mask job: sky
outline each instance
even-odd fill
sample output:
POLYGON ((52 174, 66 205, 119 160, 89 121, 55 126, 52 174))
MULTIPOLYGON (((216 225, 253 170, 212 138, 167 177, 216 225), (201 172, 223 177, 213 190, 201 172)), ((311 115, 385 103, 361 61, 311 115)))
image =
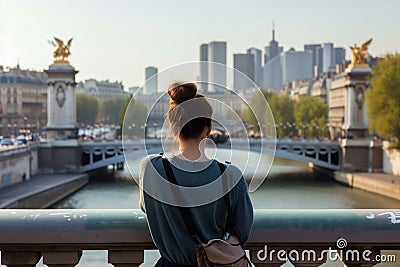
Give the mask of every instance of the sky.
POLYGON ((252 46, 263 50, 272 37, 272 22, 275 21, 276 39, 285 50, 292 48, 302 51, 304 43, 318 43, 333 42, 335 46, 347 48, 345 57, 350 58, 349 46, 355 43, 360 44, 372 37, 374 39, 370 47, 371 54, 380 56, 398 51, 400 47, 400 14, 400 1, 394 0, 370 1, 326 0, 247 0, 235 1, 203 0, 199 1, 179 0, 139 1, 131 0, 102 0, 67 1, 61 0, 0 0, 0 65, 8 67, 16 66, 18 62, 21 68, 40 70, 46 69, 53 61, 52 55, 54 48, 47 42, 56 36, 66 41, 73 37, 70 62, 80 72, 76 75, 78 81, 90 78, 101 80, 122 81, 126 89, 131 86, 141 86, 145 79, 145 66, 156 66, 161 70, 177 64, 199 60, 199 44, 217 40, 227 42, 227 64, 233 66, 233 53, 242 53, 252 46))

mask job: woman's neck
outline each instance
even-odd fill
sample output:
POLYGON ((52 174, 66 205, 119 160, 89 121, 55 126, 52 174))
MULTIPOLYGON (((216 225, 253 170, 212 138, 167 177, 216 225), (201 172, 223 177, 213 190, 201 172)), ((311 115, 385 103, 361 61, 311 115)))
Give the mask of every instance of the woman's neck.
POLYGON ((179 151, 177 155, 177 156, 187 160, 196 161, 204 161, 209 159, 205 156, 204 145, 202 139, 196 140, 198 139, 189 139, 187 140, 179 140, 179 151))

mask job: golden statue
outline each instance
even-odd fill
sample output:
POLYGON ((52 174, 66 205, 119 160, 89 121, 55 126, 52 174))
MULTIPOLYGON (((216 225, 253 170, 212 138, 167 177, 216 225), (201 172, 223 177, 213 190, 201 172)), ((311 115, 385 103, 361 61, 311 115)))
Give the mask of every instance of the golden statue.
POLYGON ((54 58, 54 64, 69 64, 68 60, 68 56, 71 55, 70 51, 70 47, 72 42, 72 38, 68 41, 66 45, 63 44, 65 43, 61 40, 55 37, 54 36, 54 41, 55 39, 56 43, 53 41, 50 42, 56 49, 53 54, 54 58))
POLYGON ((352 58, 350 67, 354 67, 354 66, 358 65, 358 67, 363 67, 366 65, 364 61, 369 57, 368 52, 367 54, 368 48, 372 41, 372 38, 371 38, 360 46, 357 46, 356 44, 352 47, 351 45, 350 47, 352 54, 352 58))

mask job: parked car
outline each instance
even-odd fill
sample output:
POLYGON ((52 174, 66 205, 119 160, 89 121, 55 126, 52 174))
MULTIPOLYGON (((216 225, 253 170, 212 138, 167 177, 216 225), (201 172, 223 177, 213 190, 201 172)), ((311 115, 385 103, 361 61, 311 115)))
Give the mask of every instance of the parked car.
POLYGON ((15 145, 20 146, 24 145, 25 143, 26 145, 26 140, 24 143, 24 140, 17 140, 15 143, 15 145))
POLYGON ((13 145, 12 141, 10 141, 12 140, 7 138, 2 140, 1 141, 1 145, 4 146, 8 146, 13 145))

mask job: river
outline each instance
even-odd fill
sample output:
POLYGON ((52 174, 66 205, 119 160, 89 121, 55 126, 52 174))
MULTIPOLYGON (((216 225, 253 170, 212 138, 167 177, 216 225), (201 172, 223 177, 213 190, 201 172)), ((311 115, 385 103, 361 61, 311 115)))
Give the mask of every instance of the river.
MULTIPOLYGON (((275 158, 268 176, 260 188, 250 195, 255 209, 260 208, 278 209, 282 208, 293 209, 326 209, 374 208, 400 208, 400 201, 367 192, 362 190, 350 188, 335 182, 329 173, 311 170, 306 163, 277 158, 275 158)), ((110 170, 106 173, 92 175, 89 184, 74 194, 56 204, 51 208, 86 209, 138 208, 139 195, 138 188, 126 167, 123 171, 114 172, 110 170)), ((85 251, 79 266, 112 266, 107 264, 107 251, 85 251)), ((244 171, 245 177, 249 177, 249 172, 253 174, 259 155, 251 152, 248 171, 244 171)), ((145 266, 151 266, 158 257, 158 252, 145 252, 145 266)), ((131 161, 129 166, 133 166, 132 173, 137 176, 141 156, 131 161)), ((244 151, 235 151, 232 164, 248 156, 244 151)), ((216 157, 223 160, 230 159, 226 151, 216 157)), ((262 163, 271 160, 269 156, 262 155, 262 163)), ((261 175, 265 170, 261 168, 255 175, 261 175)))

